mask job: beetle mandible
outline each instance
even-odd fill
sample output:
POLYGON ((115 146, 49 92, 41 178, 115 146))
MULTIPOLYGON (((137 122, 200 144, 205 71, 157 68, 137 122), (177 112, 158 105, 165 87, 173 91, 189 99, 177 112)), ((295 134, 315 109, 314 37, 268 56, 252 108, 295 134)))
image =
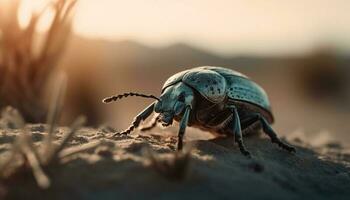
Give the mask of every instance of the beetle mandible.
POLYGON ((245 147, 242 136, 251 131, 260 128, 269 136, 272 142, 277 144, 282 148, 290 152, 295 152, 295 148, 281 141, 271 126, 274 120, 267 94, 261 87, 245 75, 233 70, 221 67, 207 66, 193 68, 177 73, 169 78, 164 84, 159 98, 153 95, 147 95, 131 92, 113 96, 104 99, 103 102, 108 103, 129 96, 136 96, 157 99, 151 104, 135 117, 131 126, 124 131, 116 134, 128 134, 138 127, 142 121, 146 120, 153 112, 157 113, 150 126, 142 128, 141 131, 150 130, 160 122, 163 126, 168 126, 172 124, 174 120, 179 122, 179 127, 177 149, 181 150, 183 146, 183 139, 187 125, 216 134, 220 134, 233 135, 238 146, 243 155, 250 156, 249 152, 245 147))

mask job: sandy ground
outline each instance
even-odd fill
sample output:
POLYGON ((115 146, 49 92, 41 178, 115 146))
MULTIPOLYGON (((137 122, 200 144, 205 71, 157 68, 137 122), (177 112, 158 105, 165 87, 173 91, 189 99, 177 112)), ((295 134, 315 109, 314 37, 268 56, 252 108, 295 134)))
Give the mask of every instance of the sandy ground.
MULTIPOLYGON (((44 169, 50 178, 51 184, 50 188, 45 190, 39 189, 36 182, 31 173, 24 173, 0 182, 0 199, 147 199, 292 199, 348 199, 350 195, 350 152, 342 147, 337 143, 331 143, 314 146, 305 142, 300 138, 288 139, 290 143, 296 146, 297 154, 291 154, 280 149, 263 136, 252 136, 245 139, 246 145, 253 155, 253 159, 247 159, 240 154, 238 148, 234 145, 231 138, 211 138, 203 139, 194 132, 188 134, 186 145, 190 152, 181 154, 174 153, 176 141, 175 135, 167 131, 158 129, 154 131, 145 133, 135 132, 131 135, 111 138, 113 128, 104 127, 99 129, 83 128, 73 137, 68 146, 79 146, 97 140, 104 141, 102 145, 95 149, 80 153, 63 159, 60 164, 44 169)), ((24 133, 17 129, 0 129, 0 164, 8 157, 11 144, 17 135, 24 133)), ((29 125, 31 136, 39 150, 45 131, 45 125, 29 125)), ((60 142, 63 134, 70 129, 60 127, 56 133, 55 141, 60 142)))

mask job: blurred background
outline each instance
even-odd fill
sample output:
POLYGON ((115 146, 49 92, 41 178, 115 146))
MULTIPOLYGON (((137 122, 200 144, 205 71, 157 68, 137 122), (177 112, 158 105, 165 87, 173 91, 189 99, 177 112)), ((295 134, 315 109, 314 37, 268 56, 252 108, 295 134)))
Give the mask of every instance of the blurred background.
POLYGON ((111 125, 119 130, 127 127, 135 115, 151 102, 149 100, 132 98, 109 105, 102 104, 101 99, 112 94, 133 91, 159 95, 163 82, 174 73, 188 68, 205 65, 220 66, 237 70, 249 76, 263 87, 269 95, 276 121, 274 127, 280 135, 302 133, 311 139, 319 137, 329 137, 350 143, 350 24, 350 1, 344 0, 329 1, 325 0, 293 1, 267 0, 169 0, 165 1, 157 0, 83 0, 79 1, 59 0, 55 1, 41 0, 0 0, 0 108, 10 105, 19 109, 30 122, 41 122, 45 120, 47 106, 54 82, 49 77, 63 70, 68 76, 68 86, 62 120, 62 125, 70 122, 78 115, 83 114, 88 117, 88 125, 97 127, 103 124, 111 125))

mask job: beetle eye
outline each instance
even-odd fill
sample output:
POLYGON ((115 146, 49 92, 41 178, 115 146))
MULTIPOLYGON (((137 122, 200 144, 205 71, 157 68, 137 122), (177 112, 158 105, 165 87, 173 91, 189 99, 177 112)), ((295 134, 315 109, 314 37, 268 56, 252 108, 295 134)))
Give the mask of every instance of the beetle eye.
POLYGON ((183 102, 185 102, 185 97, 184 93, 181 93, 178 98, 178 101, 183 102))

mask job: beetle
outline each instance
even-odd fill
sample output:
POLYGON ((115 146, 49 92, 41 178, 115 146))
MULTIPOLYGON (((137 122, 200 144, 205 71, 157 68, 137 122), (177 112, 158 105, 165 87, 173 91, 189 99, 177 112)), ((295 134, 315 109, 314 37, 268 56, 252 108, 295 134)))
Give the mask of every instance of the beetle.
POLYGON ((113 96, 104 99, 103 102, 108 103, 129 96, 137 96, 147 98, 157 99, 136 116, 132 124, 129 128, 121 132, 115 134, 128 134, 138 127, 142 121, 146 120, 153 112, 157 113, 150 126, 141 128, 141 132, 151 129, 160 123, 164 126, 168 126, 172 124, 174 120, 179 122, 177 149, 181 150, 183 146, 183 139, 187 125, 216 134, 233 135, 241 153, 249 157, 250 153, 246 148, 243 141, 243 136, 253 130, 262 129, 270 138, 272 143, 276 143, 282 148, 290 152, 295 152, 295 148, 281 141, 271 126, 274 121, 274 119, 268 97, 264 89, 245 75, 236 71, 227 68, 210 66, 202 66, 179 72, 170 77, 164 84, 162 88, 160 97, 131 92, 113 96))

